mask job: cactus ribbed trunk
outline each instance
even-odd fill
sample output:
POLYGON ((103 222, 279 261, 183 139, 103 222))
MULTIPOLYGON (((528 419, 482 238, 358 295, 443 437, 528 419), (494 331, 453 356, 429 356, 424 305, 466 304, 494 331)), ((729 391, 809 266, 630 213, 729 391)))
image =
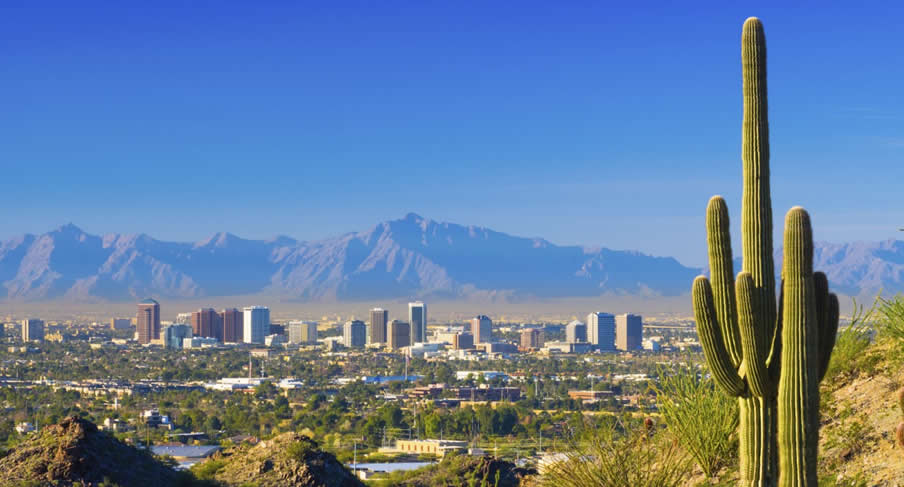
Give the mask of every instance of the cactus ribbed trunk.
POLYGON ((782 275, 784 283, 782 371, 778 394, 778 409, 781 420, 778 427, 781 477, 779 482, 782 487, 817 486, 818 412, 819 402, 818 337, 819 323, 812 265, 813 252, 812 233, 809 216, 802 208, 796 207, 789 212, 786 218, 784 240, 785 244, 782 275))
POLYGON ((739 485, 750 486, 772 486, 776 485, 778 474, 777 453, 774 433, 776 429, 777 413, 776 404, 774 398, 766 398, 751 397, 739 399, 740 407, 740 473, 741 477, 739 485))

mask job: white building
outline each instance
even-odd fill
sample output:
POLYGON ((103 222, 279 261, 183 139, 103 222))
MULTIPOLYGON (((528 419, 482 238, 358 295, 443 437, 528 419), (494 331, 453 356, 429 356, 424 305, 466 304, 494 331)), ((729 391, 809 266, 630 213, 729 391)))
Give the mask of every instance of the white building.
POLYGON ((411 340, 412 344, 416 343, 427 342, 427 307, 423 302, 418 301, 408 303, 409 311, 409 322, 411 329, 411 340))
POLYGON ((593 312, 587 315, 588 336, 588 341, 594 345, 601 351, 615 351, 615 316, 609 313, 599 312, 593 312))
POLYGON ((270 322, 270 312, 269 308, 261 306, 253 306, 243 308, 243 342, 250 343, 263 344, 265 337, 269 334, 270 322))

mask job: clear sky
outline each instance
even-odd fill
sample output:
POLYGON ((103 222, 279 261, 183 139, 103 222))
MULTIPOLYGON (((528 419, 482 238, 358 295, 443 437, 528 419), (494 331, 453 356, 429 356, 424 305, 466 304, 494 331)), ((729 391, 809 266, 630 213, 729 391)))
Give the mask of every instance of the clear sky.
POLYGON ((904 222, 904 40, 901 2, 869 3, 869 7, 785 6, 760 2, 739 7, 693 2, 237 1, 179 2, 5 1, 0 12, 0 193, 0 238, 45 231, 70 221, 91 232, 145 232, 162 239, 199 240, 221 230, 256 239, 282 234, 313 240, 363 228, 412 211, 437 220, 483 225, 513 234, 544 237, 556 243, 636 249, 700 266, 705 260, 703 213, 708 197, 718 193, 727 197, 736 224, 740 218, 740 29, 747 15, 763 18, 768 40, 773 192, 777 224, 795 203, 812 210, 818 240, 840 241, 892 239, 904 222))

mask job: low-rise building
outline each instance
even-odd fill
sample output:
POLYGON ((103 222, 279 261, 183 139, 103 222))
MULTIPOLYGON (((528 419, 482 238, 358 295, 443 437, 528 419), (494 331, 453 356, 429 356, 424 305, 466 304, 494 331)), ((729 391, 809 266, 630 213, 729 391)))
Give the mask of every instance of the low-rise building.
POLYGON ((465 452, 467 449, 467 442, 463 441, 428 439, 422 440, 396 440, 394 449, 399 452, 418 454, 431 454, 441 458, 450 452, 465 452))

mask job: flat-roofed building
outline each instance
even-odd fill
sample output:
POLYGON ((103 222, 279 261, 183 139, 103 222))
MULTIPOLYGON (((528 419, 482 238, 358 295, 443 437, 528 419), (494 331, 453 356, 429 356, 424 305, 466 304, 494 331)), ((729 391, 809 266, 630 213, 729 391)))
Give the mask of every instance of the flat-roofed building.
POLYGON ((389 337, 388 345, 390 349, 397 350, 409 346, 411 343, 411 328, 409 323, 398 320, 392 320, 389 325, 388 333, 389 337))
POLYGON ((138 342, 142 344, 150 344, 152 341, 160 339, 161 324, 160 321, 160 306, 158 302, 153 299, 148 298, 138 304, 137 325, 138 342))
POLYGON ((359 320, 353 320, 343 324, 343 343, 346 347, 355 348, 360 348, 365 346, 367 337, 366 336, 366 326, 364 322, 359 320))
POLYGON ((538 350, 543 347, 544 339, 543 331, 535 328, 533 329, 522 330, 520 336, 520 348, 526 351, 529 350, 538 350))
POLYGON ((627 313, 616 316, 616 345, 617 349, 622 351, 637 350, 642 348, 642 337, 643 333, 642 316, 627 313))
POLYGON ((409 303, 409 321, 411 328, 411 339, 412 343, 419 343, 427 341, 427 306, 422 302, 418 301, 409 303))
POLYGON ((183 340, 192 338, 192 328, 190 325, 180 324, 171 324, 163 326, 161 334, 165 348, 172 349, 179 349, 183 348, 183 340))
POLYGON ((492 322, 490 318, 484 315, 478 315, 471 320, 471 333, 474 338, 474 343, 478 344, 492 341, 492 322))
POLYGON ((457 333, 453 335, 453 349, 458 350, 466 350, 474 348, 474 336, 470 333, 464 332, 462 333, 457 333))
POLYGON ((288 324, 288 329, 289 343, 297 344, 304 343, 315 343, 318 337, 317 322, 309 321, 293 321, 288 324))
POLYGON ((587 343, 587 325, 577 320, 575 320, 566 325, 566 342, 571 343, 587 343))
POLYGON ((191 324, 194 336, 215 338, 222 341, 222 326, 219 322, 220 315, 213 308, 202 308, 197 311, 192 313, 191 324))
POLYGON ((219 314, 219 321, 222 327, 222 341, 225 343, 238 343, 242 341, 244 332, 243 328, 244 316, 243 312, 235 308, 225 308, 219 314))
POLYGON ((609 313, 599 312, 593 312, 587 315, 588 335, 588 341, 597 347, 597 349, 603 351, 615 351, 615 331, 616 325, 615 320, 615 316, 609 313))
POLYGON ((371 310, 370 330, 369 343, 374 344, 380 344, 388 342, 387 341, 388 310, 380 308, 375 308, 371 310))
POLYGON ((111 321, 110 326, 112 330, 125 330, 131 328, 132 324, 131 319, 119 318, 112 318, 111 321))
POLYGON ((45 325, 43 320, 31 318, 23 320, 21 324, 22 338, 22 342, 30 342, 35 341, 40 342, 44 341, 45 333, 45 325))
POLYGON ((463 452, 467 450, 467 441, 427 439, 421 440, 404 440, 398 439, 395 444, 395 450, 401 452, 417 454, 429 454, 441 457, 448 453, 455 452, 463 452))
POLYGON ((248 343, 263 344, 265 337, 269 334, 270 326, 270 312, 269 308, 261 306, 252 306, 243 308, 243 342, 248 343))

